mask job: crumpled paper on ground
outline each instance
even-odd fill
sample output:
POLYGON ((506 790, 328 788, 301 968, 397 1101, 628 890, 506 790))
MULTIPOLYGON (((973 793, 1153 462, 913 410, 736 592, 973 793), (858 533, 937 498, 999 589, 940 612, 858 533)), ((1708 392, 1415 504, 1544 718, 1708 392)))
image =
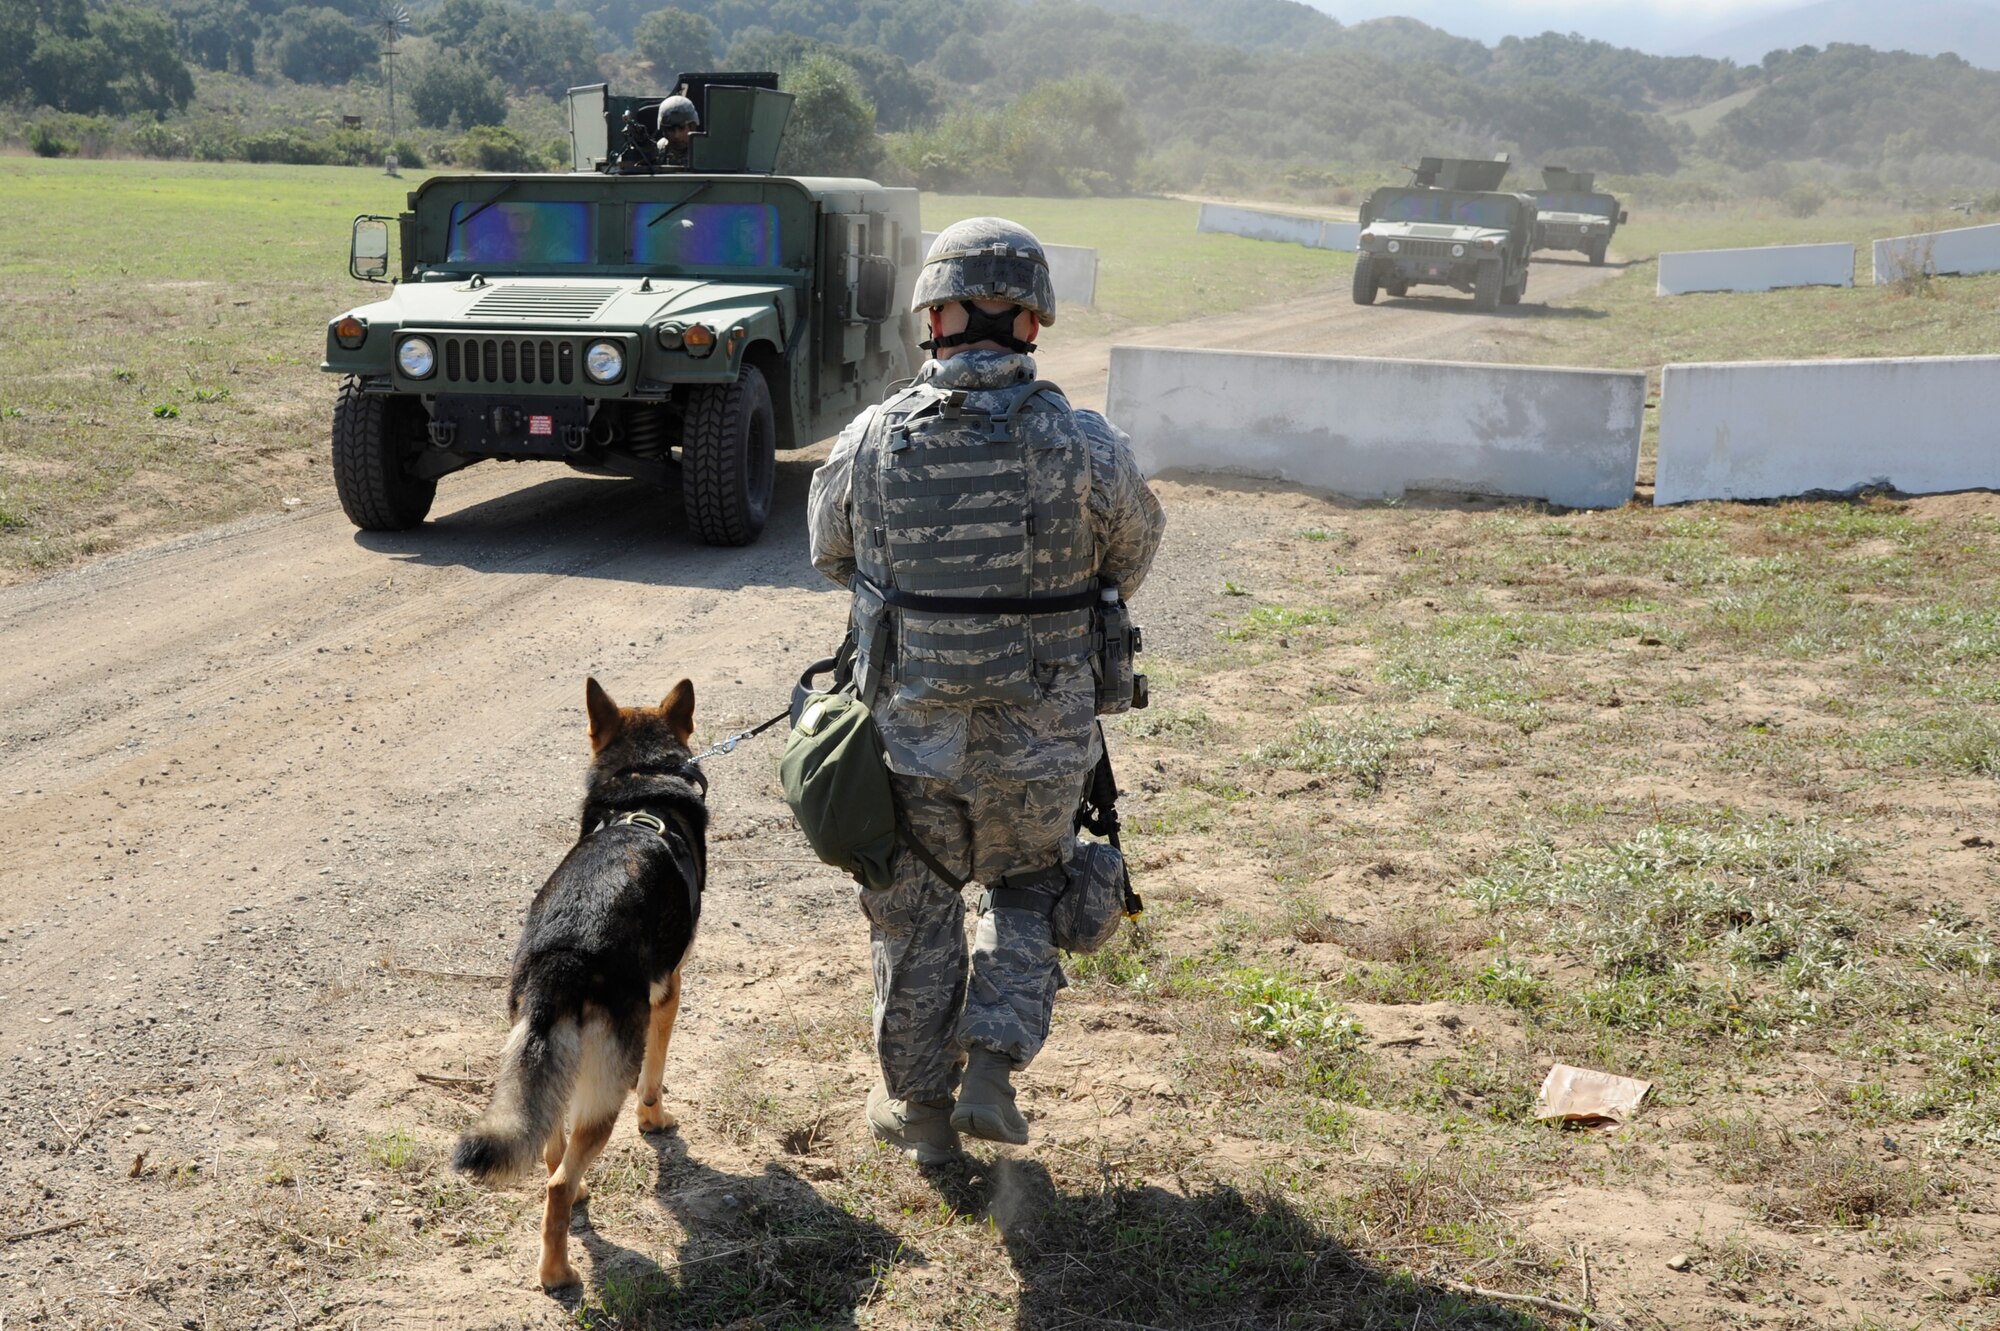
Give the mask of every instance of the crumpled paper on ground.
POLYGON ((1604 1127, 1615 1126, 1631 1118, 1651 1089, 1650 1082, 1556 1063, 1550 1070, 1541 1088, 1535 1112, 1537 1118, 1585 1127, 1604 1127))

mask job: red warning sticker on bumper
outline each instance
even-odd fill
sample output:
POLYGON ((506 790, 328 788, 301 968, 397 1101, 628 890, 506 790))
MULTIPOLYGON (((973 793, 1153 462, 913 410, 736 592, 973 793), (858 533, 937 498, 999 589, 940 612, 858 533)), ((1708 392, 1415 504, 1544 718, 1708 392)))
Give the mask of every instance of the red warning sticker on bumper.
POLYGON ((553 417, 548 415, 530 415, 528 419, 528 433, 532 436, 553 436, 553 417))

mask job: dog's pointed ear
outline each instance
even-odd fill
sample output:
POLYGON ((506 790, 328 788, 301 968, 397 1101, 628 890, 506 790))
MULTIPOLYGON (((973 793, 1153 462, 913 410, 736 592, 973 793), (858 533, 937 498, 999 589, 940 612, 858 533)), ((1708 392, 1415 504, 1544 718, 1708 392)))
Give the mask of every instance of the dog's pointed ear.
POLYGON ((659 710, 683 745, 688 743, 693 733, 694 687, 691 681, 683 678, 668 694, 661 704, 659 710))
POLYGON ((589 736, 593 753, 601 752, 617 735, 622 727, 622 718, 619 707, 594 678, 589 677, 586 684, 586 708, 589 724, 589 736))

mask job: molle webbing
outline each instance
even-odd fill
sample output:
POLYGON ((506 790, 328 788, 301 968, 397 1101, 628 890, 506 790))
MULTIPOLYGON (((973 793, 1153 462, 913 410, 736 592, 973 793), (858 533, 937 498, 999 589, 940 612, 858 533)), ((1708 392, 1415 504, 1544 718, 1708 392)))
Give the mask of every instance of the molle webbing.
POLYGON ((884 405, 856 460, 854 499, 858 584, 857 612, 866 620, 885 619, 894 631, 894 681, 912 697, 930 701, 1027 702, 1037 697, 1033 666, 1084 661, 1090 655, 1095 549, 1086 514, 1091 461, 1088 440, 1075 426, 1057 389, 1037 381, 988 390, 944 390, 922 381, 884 405))

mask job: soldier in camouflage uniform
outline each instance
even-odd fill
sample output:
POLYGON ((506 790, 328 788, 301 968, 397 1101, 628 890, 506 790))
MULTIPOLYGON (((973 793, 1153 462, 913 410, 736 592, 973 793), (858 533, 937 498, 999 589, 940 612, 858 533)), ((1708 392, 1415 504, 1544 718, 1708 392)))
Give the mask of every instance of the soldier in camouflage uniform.
POLYGON ((686 169, 691 164, 691 139, 693 132, 699 128, 699 115, 692 101, 687 96, 675 95, 662 100, 657 111, 657 123, 660 136, 657 147, 661 166, 675 169, 686 169))
POLYGON ((971 218, 938 235, 917 283, 913 309, 929 313, 933 354, 913 384, 850 423, 812 483, 808 517, 814 566, 853 592, 857 682, 880 727, 901 812, 910 833, 944 869, 986 888, 968 955, 962 891, 906 849, 898 850, 893 887, 859 893, 872 935, 875 1037, 882 1078, 868 1102, 874 1135, 922 1163, 956 1152, 960 1133, 1021 1145, 1028 1137, 1009 1078, 1041 1049, 1061 979, 1049 918, 1056 901, 1109 847, 1078 852, 1073 820, 1100 750, 1093 630, 1095 604, 1135 593, 1153 561, 1165 515, 1137 468, 1126 437, 1096 412, 1072 409, 1055 387, 1035 380, 1033 337, 1056 316, 1052 282, 1041 246, 1026 229, 998 218, 971 218))

